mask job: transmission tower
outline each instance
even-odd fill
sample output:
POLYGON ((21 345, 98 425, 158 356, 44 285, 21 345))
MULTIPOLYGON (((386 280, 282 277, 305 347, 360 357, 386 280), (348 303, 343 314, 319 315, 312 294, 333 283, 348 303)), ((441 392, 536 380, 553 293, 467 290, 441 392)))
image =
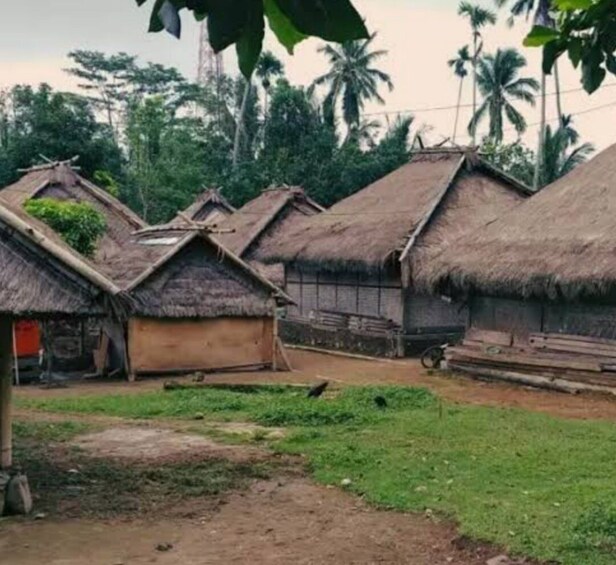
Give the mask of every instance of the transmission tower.
POLYGON ((199 49, 197 79, 199 84, 205 85, 214 78, 218 84, 224 73, 224 66, 222 53, 216 54, 210 45, 207 27, 207 20, 203 20, 200 26, 199 49))

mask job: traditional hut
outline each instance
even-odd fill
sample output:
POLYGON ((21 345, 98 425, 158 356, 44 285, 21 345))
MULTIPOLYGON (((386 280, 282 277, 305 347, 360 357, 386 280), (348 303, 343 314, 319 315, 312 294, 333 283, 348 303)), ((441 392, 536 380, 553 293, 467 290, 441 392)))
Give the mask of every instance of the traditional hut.
MULTIPOLYGON (((0 195, 14 210, 22 209, 25 202, 30 199, 49 198, 64 201, 86 202, 105 217, 106 229, 104 234, 98 242, 95 254, 91 261, 95 264, 104 263, 107 259, 120 251, 133 232, 143 228, 147 225, 131 210, 110 194, 79 175, 78 170, 72 160, 48 163, 25 170, 24 175, 19 181, 2 189, 0 195)), ((55 367, 66 371, 87 369, 92 364, 92 352, 96 344, 100 329, 100 321, 93 319, 50 320, 47 329, 49 344, 55 367)), ((24 365, 28 365, 28 360, 24 358, 24 365)))
POLYGON ((281 329, 284 338, 289 341, 389 356, 400 356, 416 352, 431 343, 446 341, 462 333, 467 321, 467 309, 414 289, 415 273, 444 249, 455 246, 459 238, 477 227, 506 214, 529 194, 528 189, 491 166, 479 156, 459 149, 440 149, 419 151, 409 163, 319 215, 298 222, 285 233, 285 237, 262 243, 259 254, 269 261, 284 262, 286 266, 286 290, 298 305, 289 309, 289 315, 281 329))
POLYGON ((600 369, 616 364, 616 361, 598 361, 597 357, 616 357, 616 146, 615 144, 497 220, 461 239, 455 246, 424 266, 418 276, 422 284, 436 294, 446 294, 470 306, 470 326, 465 345, 452 353, 461 366, 475 365, 474 370, 519 373, 545 374, 557 369, 559 378, 564 378, 576 369, 575 378, 587 382, 611 382, 615 378, 600 369), (595 357, 588 361, 586 354, 595 357))
POLYGON ((185 225, 187 220, 202 223, 209 225, 217 225, 221 223, 236 211, 235 209, 220 192, 220 189, 207 189, 187 208, 176 216, 170 223, 171 226, 185 225))
POLYGON ((0 465, 4 470, 12 466, 12 425, 11 404, 12 376, 12 330, 13 322, 20 319, 52 319, 73 317, 112 316, 121 312, 120 289, 69 248, 52 232, 0 199, 0 309, 0 465))
POLYGON ((216 236, 221 243, 237 255, 241 257, 271 281, 280 286, 284 285, 284 267, 274 264, 267 265, 263 264, 261 249, 267 247, 276 241, 285 239, 287 232, 300 220, 321 213, 324 209, 305 194, 304 190, 298 187, 280 187, 267 189, 236 212, 220 225, 224 232, 216 236))
POLYGON ((94 262, 104 261, 108 257, 119 251, 124 243, 134 231, 142 229, 146 226, 145 222, 131 210, 110 194, 79 175, 76 168, 71 165, 71 161, 46 163, 26 170, 24 176, 17 182, 0 190, 0 196, 15 208, 20 207, 29 199, 48 198, 88 203, 106 218, 106 232, 98 243, 94 262))
MULTIPOLYGON (((277 335, 276 310, 278 304, 290 303, 287 296, 238 257, 224 248, 199 226, 182 230, 161 228, 146 230, 126 242, 122 253, 116 255, 100 268, 131 297, 134 305, 125 332, 108 331, 109 338, 117 344, 118 336, 126 335, 127 345, 125 364, 129 375, 237 369, 250 369, 277 366, 278 354, 284 358, 277 335)), ((116 349, 122 351, 121 343, 116 349)))

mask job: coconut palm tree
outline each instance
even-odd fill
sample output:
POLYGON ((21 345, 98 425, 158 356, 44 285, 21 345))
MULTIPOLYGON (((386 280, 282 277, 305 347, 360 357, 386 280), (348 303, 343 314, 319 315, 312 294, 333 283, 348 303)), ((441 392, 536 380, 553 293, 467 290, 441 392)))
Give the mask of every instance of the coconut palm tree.
POLYGON ((324 103, 330 107, 335 107, 339 100, 342 100, 343 119, 349 128, 360 125, 361 115, 365 102, 375 100, 384 105, 384 100, 379 93, 379 85, 384 84, 393 91, 393 83, 390 76, 372 65, 387 54, 386 50, 369 51, 376 36, 375 32, 369 39, 347 42, 336 46, 328 44, 319 49, 329 60, 330 70, 325 74, 316 78, 310 88, 311 92, 316 87, 326 85, 329 89, 324 103))
POLYGON ((579 135, 572 125, 571 116, 562 116, 560 126, 553 130, 550 126, 546 126, 545 134, 543 142, 544 156, 541 179, 541 187, 549 184, 572 171, 577 166, 585 162, 595 149, 593 145, 589 143, 578 145, 579 135))
POLYGON ((261 55, 255 69, 255 74, 258 79, 260 79, 264 92, 264 112, 265 120, 267 119, 268 101, 268 96, 271 85, 272 79, 284 75, 284 64, 270 51, 264 51, 261 55))
MULTIPOLYGON (((473 70, 473 115, 475 115, 477 110, 477 67, 479 58, 483 45, 481 31, 485 26, 496 23, 496 15, 492 11, 473 4, 467 1, 462 1, 459 6, 458 10, 458 14, 468 19, 472 30, 473 48, 472 66, 473 70)), ((476 137, 473 133, 473 145, 476 145, 476 137)))
POLYGON ((539 84, 534 78, 520 77, 520 72, 526 65, 526 60, 516 49, 498 49, 494 55, 488 54, 480 60, 477 78, 478 88, 483 98, 482 103, 473 116, 469 125, 469 131, 475 138, 478 125, 487 116, 489 120, 489 136, 494 142, 499 143, 503 141, 503 123, 505 118, 510 122, 519 134, 523 133, 526 129, 526 122, 522 114, 514 107, 513 102, 522 102, 535 106, 535 94, 539 89, 539 84))
POLYGON ((453 68, 454 73, 459 79, 459 86, 454 125, 452 140, 455 144, 456 138, 463 88, 464 80, 468 75, 467 66, 471 61, 468 44, 459 49, 455 57, 448 61, 448 66, 453 68))
MULTIPOLYGON (((541 25, 545 27, 554 27, 554 20, 550 14, 551 4, 551 0, 494 0, 499 8, 509 4, 510 8, 510 15, 508 19, 509 25, 513 25, 516 18, 523 16, 527 20, 532 16, 534 25, 541 25)), ((534 187, 536 191, 539 187, 543 157, 543 144, 545 139, 546 117, 546 77, 542 68, 541 75, 541 115, 534 180, 534 187)), ((554 78, 555 84, 557 112, 560 120, 564 117, 562 108, 561 93, 558 66, 557 61, 554 66, 554 78)))

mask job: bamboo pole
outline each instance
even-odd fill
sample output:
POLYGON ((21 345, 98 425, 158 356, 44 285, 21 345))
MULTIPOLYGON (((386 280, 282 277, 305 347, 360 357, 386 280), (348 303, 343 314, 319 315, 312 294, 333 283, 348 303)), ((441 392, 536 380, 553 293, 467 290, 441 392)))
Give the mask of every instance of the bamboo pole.
POLYGON ((9 469, 12 465, 12 406, 11 402, 12 392, 12 369, 11 365, 12 349, 12 320, 6 316, 1 316, 0 319, 0 469, 9 469))
POLYGON ((19 358, 18 356, 17 345, 16 324, 12 322, 12 348, 13 362, 15 374, 15 382, 16 386, 20 386, 19 358))

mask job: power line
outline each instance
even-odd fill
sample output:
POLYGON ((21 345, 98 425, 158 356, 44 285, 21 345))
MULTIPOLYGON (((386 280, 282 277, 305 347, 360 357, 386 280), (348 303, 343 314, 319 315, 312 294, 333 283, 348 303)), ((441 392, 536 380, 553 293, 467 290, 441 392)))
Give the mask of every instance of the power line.
MULTIPOLYGON (((363 114, 365 116, 390 115, 395 115, 432 112, 454 110, 459 107, 456 105, 449 105, 447 106, 440 106, 410 109, 404 109, 396 111, 389 111, 371 112, 363 114)), ((563 90, 559 93, 562 95, 583 91, 585 89, 581 87, 571 89, 563 90)), ((612 83, 610 84, 602 85, 599 89, 616 87, 616 83, 612 83)), ((467 103, 459 105, 460 109, 465 108, 472 108, 473 104, 467 103)), ((558 93, 555 91, 546 93, 546 96, 554 96, 558 93)))

